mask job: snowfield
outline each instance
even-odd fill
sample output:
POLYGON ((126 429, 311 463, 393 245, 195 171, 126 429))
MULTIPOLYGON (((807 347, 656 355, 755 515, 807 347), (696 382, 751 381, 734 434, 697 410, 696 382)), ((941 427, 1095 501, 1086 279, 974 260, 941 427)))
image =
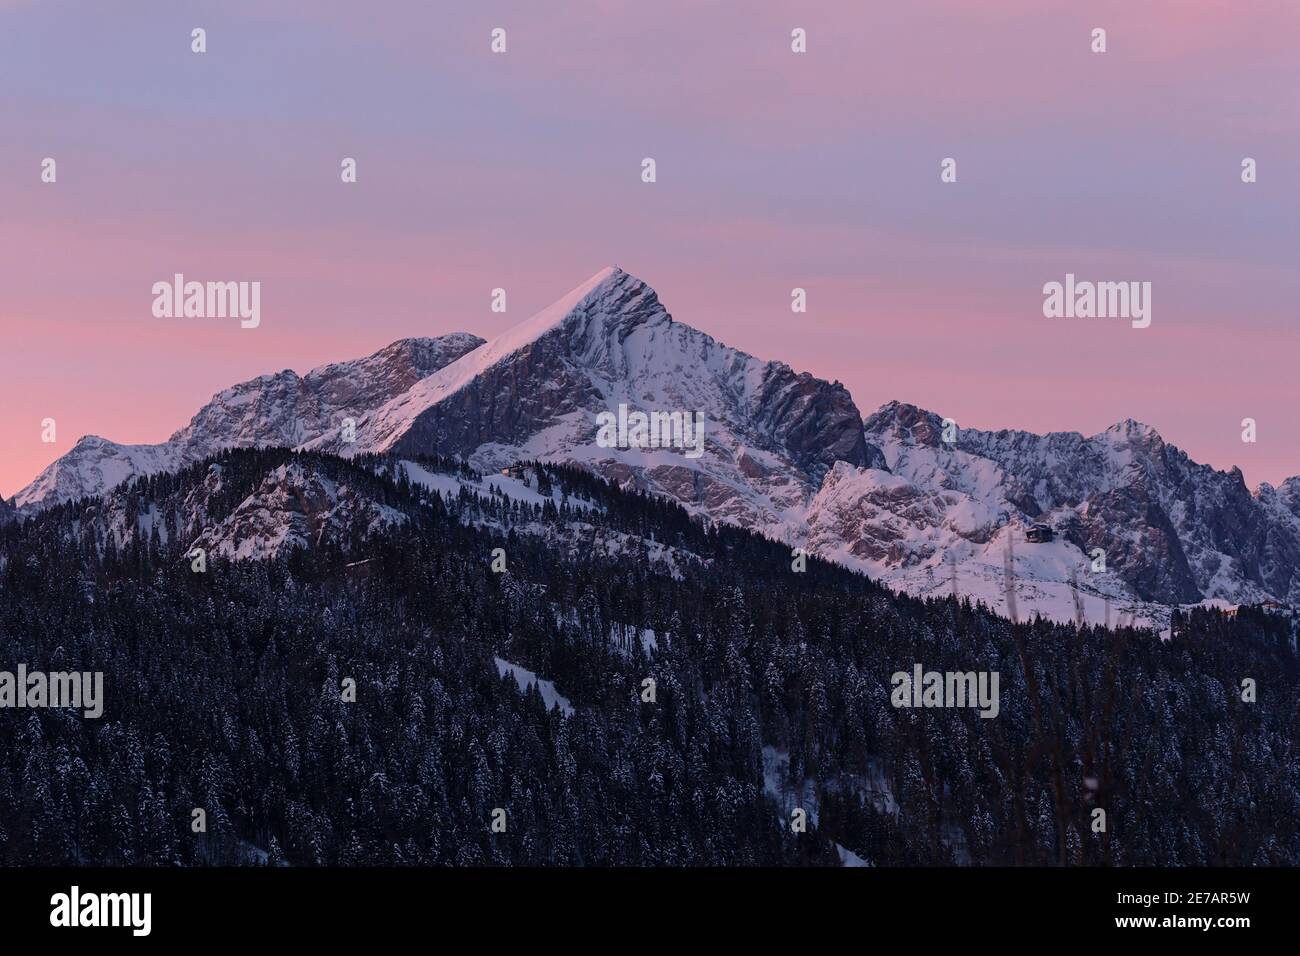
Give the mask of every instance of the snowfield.
POLYGON ((571 716, 575 711, 569 700, 559 693, 552 681, 539 678, 534 672, 499 657, 494 657, 498 672, 502 677, 509 675, 514 679, 521 693, 526 692, 530 686, 536 686, 548 710, 558 708, 563 715, 571 716))

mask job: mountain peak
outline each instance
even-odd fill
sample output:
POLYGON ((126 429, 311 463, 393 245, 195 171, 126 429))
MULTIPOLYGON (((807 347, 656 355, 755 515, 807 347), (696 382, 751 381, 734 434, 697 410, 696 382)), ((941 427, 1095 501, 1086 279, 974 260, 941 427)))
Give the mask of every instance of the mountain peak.
POLYGON ((1161 437, 1155 428, 1132 418, 1127 418, 1122 421, 1116 423, 1108 428, 1104 434, 1120 436, 1133 439, 1150 440, 1160 440, 1161 437))
POLYGON ((508 354, 561 324, 576 309, 600 290, 617 286, 626 278, 644 287, 644 283, 615 266, 610 266, 601 270, 554 302, 487 344, 494 353, 501 355, 508 354))
POLYGON ((519 460, 563 460, 583 463, 621 483, 635 479, 639 487, 664 493, 717 517, 755 524, 796 508, 813 493, 837 459, 861 466, 883 464, 883 457, 864 442, 861 416, 846 390, 776 362, 765 362, 726 346, 685 323, 674 322, 653 288, 615 265, 599 271, 552 304, 358 420, 348 439, 338 426, 302 447, 345 455, 361 452, 432 453, 467 457, 475 468, 495 469, 519 460), (663 420, 676 415, 680 433, 647 446, 600 440, 601 415, 626 414, 628 409, 663 420), (687 447, 685 421, 697 422, 699 445, 687 447))
POLYGON ((659 302, 657 294, 646 282, 616 266, 609 266, 595 274, 549 305, 488 343, 489 350, 495 357, 508 354, 559 327, 578 324, 598 317, 604 323, 628 319, 632 325, 667 316, 659 302))
POLYGON ((567 327, 586 332, 592 319, 604 324, 625 319, 632 324, 640 324, 660 317, 667 318, 654 290, 641 280, 614 265, 595 274, 543 309, 441 369, 378 411, 375 424, 379 433, 396 435, 413 415, 457 392, 506 359, 529 348, 543 338, 567 327))
POLYGON ((926 445, 936 445, 941 438, 943 418, 937 414, 909 403, 894 400, 883 405, 864 421, 864 429, 869 435, 884 436, 890 435, 900 438, 907 438, 916 443, 926 445))

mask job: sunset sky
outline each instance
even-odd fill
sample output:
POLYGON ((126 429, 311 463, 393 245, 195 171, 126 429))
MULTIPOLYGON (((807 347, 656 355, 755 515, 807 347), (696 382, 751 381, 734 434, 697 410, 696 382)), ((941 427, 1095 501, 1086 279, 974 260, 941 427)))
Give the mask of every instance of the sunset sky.
POLYGON ((127 442, 163 441, 220 388, 260 374, 367 354, 400 337, 466 331, 491 338, 611 263, 650 282, 674 317, 734 347, 845 383, 864 415, 893 398, 916 403, 972 427, 1097 432, 1126 417, 1147 422, 1198 461, 1242 469, 1250 486, 1300 473, 1300 4, 1294 0, 1066 2, 1035 0, 844 2, 349 2, 306 0, 0 0, 0 493, 9 497, 85 433, 127 442), (151 286, 179 271, 189 278, 262 282, 261 327, 241 330, 238 320, 154 318, 151 286), (1044 319, 1042 285, 1065 277, 1152 282, 1152 326, 1134 330, 1125 319, 1044 319), (790 313, 790 289, 807 288, 808 314, 790 313), (340 182, 341 158, 357 158, 358 184, 340 182), (507 29, 508 53, 489 52, 491 28, 507 29), (492 288, 508 290, 508 314, 489 311, 492 288), (957 159, 958 182, 940 183, 940 159, 957 159), (790 52, 792 28, 808 30, 808 54, 790 52), (1258 183, 1241 183, 1242 158, 1258 160, 1258 183), (641 158, 656 158, 658 182, 641 183, 641 158), (206 28, 208 53, 190 52, 192 28, 206 28), (57 160, 58 183, 40 182, 42 158, 57 160), (1258 420, 1258 443, 1241 442, 1242 418, 1258 420), (1092 28, 1107 29, 1108 52, 1090 52, 1092 28), (41 419, 57 420, 58 443, 41 443, 41 419))

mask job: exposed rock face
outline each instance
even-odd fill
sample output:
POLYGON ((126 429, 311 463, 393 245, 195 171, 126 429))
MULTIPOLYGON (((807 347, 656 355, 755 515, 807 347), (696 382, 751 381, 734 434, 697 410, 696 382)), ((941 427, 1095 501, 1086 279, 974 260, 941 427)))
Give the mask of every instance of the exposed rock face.
POLYGON ((1255 495, 1261 511, 1261 529, 1257 554, 1259 573, 1271 593, 1290 603, 1300 605, 1300 477, 1291 477, 1275 489, 1267 484, 1262 484, 1255 495))
MULTIPOLYGON (((403 524, 407 519, 405 515, 374 500, 370 496, 298 462, 292 462, 269 471, 256 492, 243 501, 217 525, 206 529, 193 541, 193 546, 205 549, 207 553, 227 558, 242 559, 274 557, 298 547, 317 547, 327 540, 344 540, 373 533, 382 527, 403 524)), ((203 509, 201 501, 193 500, 187 504, 196 512, 203 509)))
POLYGON ((867 444, 858 423, 860 415, 848 392, 837 382, 829 385, 807 373, 796 373, 783 363, 770 363, 755 410, 757 427, 770 435, 791 454, 797 464, 811 475, 822 478, 837 461, 864 467, 885 468, 884 456, 875 446, 867 444))

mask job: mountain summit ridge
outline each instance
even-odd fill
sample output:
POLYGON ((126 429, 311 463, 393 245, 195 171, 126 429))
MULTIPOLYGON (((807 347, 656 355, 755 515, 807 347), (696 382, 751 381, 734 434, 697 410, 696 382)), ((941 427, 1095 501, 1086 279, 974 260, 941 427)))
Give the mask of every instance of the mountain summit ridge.
POLYGON ((15 498, 22 513, 73 497, 101 494, 130 477, 180 467, 222 448, 272 445, 351 456, 362 453, 458 456, 484 472, 533 459, 579 464, 624 486, 672 498, 696 514, 750 528, 859 568, 914 594, 944 593, 953 586, 996 607, 1005 589, 1004 551, 1032 524, 1048 524, 1055 532, 1052 542, 1020 546, 1014 567, 1023 607, 1056 617, 1073 616, 1075 583, 1095 613, 1105 602, 1151 605, 1274 598, 1300 603, 1300 477, 1249 492, 1239 470, 1221 471, 1193 461, 1148 425, 1127 418, 1096 434, 948 428, 938 414, 901 401, 889 401, 864 419, 845 387, 729 347, 673 318, 650 285, 616 266, 609 266, 489 342, 467 333, 399 340, 369 356, 319 367, 301 377, 287 369, 222 390, 165 444, 129 446, 88 435, 15 498), (603 447, 597 439, 598 417, 623 407, 645 413, 698 415, 705 425, 702 453, 696 458, 669 447, 603 447), (1098 549, 1105 554, 1107 572, 1090 573, 1098 549))

